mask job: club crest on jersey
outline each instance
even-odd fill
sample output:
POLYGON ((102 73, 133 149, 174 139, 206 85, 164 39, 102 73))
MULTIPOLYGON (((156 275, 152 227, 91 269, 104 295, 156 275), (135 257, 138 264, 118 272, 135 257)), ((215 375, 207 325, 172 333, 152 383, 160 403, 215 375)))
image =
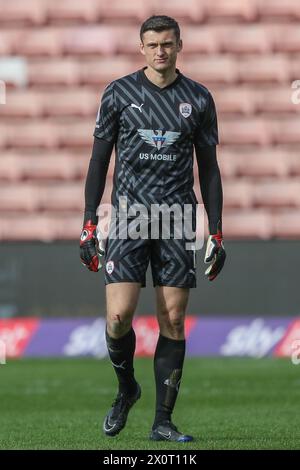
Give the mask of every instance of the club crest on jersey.
POLYGON ((158 150, 164 147, 168 147, 178 140, 181 134, 180 132, 166 131, 163 135, 163 131, 161 130, 138 129, 139 134, 143 140, 154 147, 158 150))
POLYGON ((192 105, 188 103, 180 103, 179 108, 181 114, 186 118, 190 116, 192 111, 192 105))
POLYGON ((114 268, 114 262, 111 260, 107 262, 106 265, 106 270, 108 274, 111 274, 113 272, 114 268))

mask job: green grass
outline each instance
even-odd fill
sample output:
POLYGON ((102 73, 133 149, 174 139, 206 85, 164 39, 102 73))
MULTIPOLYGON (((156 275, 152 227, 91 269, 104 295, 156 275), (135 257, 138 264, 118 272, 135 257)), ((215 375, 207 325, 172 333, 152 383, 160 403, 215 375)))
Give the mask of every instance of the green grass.
POLYGON ((104 436, 101 429, 103 418, 110 406, 116 391, 116 380, 108 360, 80 359, 45 359, 9 361, 6 365, 0 365, 0 449, 104 449, 108 450, 143 449, 151 450, 162 449, 300 449, 300 419, 299 414, 300 392, 300 369, 288 360, 260 359, 195 358, 186 360, 181 390, 173 417, 180 430, 195 435, 196 441, 187 444, 153 443, 147 439, 152 422, 154 406, 154 383, 151 359, 137 359, 135 363, 136 375, 142 387, 142 397, 130 413, 126 427, 115 439, 104 436))

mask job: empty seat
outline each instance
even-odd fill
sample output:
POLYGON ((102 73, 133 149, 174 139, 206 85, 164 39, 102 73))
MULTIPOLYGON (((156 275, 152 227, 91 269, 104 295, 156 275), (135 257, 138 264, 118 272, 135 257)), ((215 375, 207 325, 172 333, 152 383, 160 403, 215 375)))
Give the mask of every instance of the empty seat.
POLYGON ((253 201, 256 206, 265 207, 300 207, 300 182, 298 178, 294 178, 284 179, 281 179, 274 180, 269 180, 258 182, 253 185, 253 201))
POLYGON ((183 69, 185 74, 201 83, 213 82, 214 83, 231 83, 237 81, 238 75, 237 64, 233 56, 215 55, 208 57, 204 55, 191 56, 187 58, 179 55, 179 61, 178 59, 179 68, 183 69))
POLYGON ((250 210, 225 210, 223 217, 223 231, 227 239, 233 238, 254 239, 258 238, 263 239, 267 239, 271 237, 273 233, 272 230, 272 216, 268 211, 260 209, 253 210, 249 209, 250 210))
POLYGON ((219 123, 220 133, 220 140, 222 144, 230 145, 245 144, 255 144, 265 146, 270 143, 271 138, 267 124, 263 119, 255 118, 245 118, 241 119, 231 119, 225 120, 219 123))
POLYGON ((300 125, 300 116, 296 115, 290 118, 285 118, 277 119, 269 123, 269 125, 272 135, 272 139, 275 144, 300 144, 300 131, 299 133, 300 125))
POLYGON ((117 20, 136 20, 139 22, 144 21, 147 17, 151 15, 152 7, 151 3, 146 0, 132 0, 129 2, 125 2, 122 0, 106 0, 99 3, 99 13, 102 20, 108 20, 112 19, 117 20))
POLYGON ((17 187, 14 187, 10 184, 1 184, 0 189, 0 211, 27 211, 31 212, 37 210, 39 206, 39 202, 36 196, 35 186, 34 188, 31 184, 26 185, 24 184, 18 184, 17 187))
POLYGON ((83 2, 80 0, 62 0, 54 2, 51 0, 46 0, 46 12, 47 18, 51 23, 58 22, 65 22, 67 21, 72 22, 76 21, 81 22, 93 22, 97 21, 98 17, 99 3, 103 3, 96 0, 86 0, 83 2))
POLYGON ((223 182, 224 203, 224 207, 228 208, 233 207, 242 208, 240 207, 249 208, 252 204, 252 187, 251 182, 246 179, 238 179, 240 180, 232 179, 228 179, 223 182))
POLYGON ((294 238, 299 239, 300 235, 300 208, 296 209, 285 210, 279 211, 273 214, 273 230, 274 236, 281 238, 294 238))
POLYGON ((259 177, 268 177, 266 176, 283 177, 287 176, 291 171, 291 164, 288 153, 289 152, 274 148, 269 148, 265 149, 255 149, 247 151, 242 150, 238 153, 233 153, 231 157, 234 159, 235 174, 238 176, 259 177))
POLYGON ((82 214, 69 212, 67 213, 63 213, 50 215, 42 214, 28 214, 16 213, 5 215, 0 213, 0 239, 10 241, 40 241, 67 240, 73 239, 77 240, 82 227, 82 214), (14 230, 11 229, 13 225, 14 230))
POLYGON ((111 81, 131 73, 136 70, 134 62, 129 59, 125 56, 117 56, 110 58, 106 57, 102 57, 96 60, 88 60, 81 62, 80 67, 80 79, 82 83, 87 84, 107 85, 111 81))
MULTIPOLYGON (((265 113, 295 113, 299 112, 300 103, 298 106, 292 101, 292 95, 294 91, 290 86, 283 85, 279 87, 277 86, 272 86, 268 85, 268 86, 258 89, 256 95, 256 107, 258 112, 265 113)), ((297 94, 300 98, 300 88, 298 88, 297 94)))
POLYGON ((12 181, 21 180, 40 180, 44 181, 49 180, 75 180, 85 178, 87 172, 90 156, 88 152, 84 152, 80 155, 64 151, 43 151, 43 155, 38 151, 29 150, 30 152, 11 150, 2 153, 0 161, 0 180, 8 180, 12 181))
POLYGON ((232 26, 224 28, 220 31, 220 39, 222 42, 222 50, 226 52, 239 53, 267 53, 272 51, 272 42, 265 25, 253 24, 255 25, 247 25, 232 26))
POLYGON ((213 92, 214 99, 217 107, 218 112, 225 113, 239 113, 247 115, 248 114, 254 114, 257 105, 257 101, 258 97, 256 90, 251 89, 246 86, 232 87, 228 87, 216 88, 213 92))
POLYGON ((71 85, 78 84, 79 82, 80 67, 77 61, 69 58, 61 59, 54 59, 47 59, 49 60, 41 59, 31 59, 28 64, 29 83, 33 85, 71 85))
POLYGON ((0 54, 3 56, 9 56, 17 52, 18 51, 18 47, 20 43, 20 39, 23 35, 23 31, 19 29, 12 28, 6 29, 8 28, 3 28, 0 32, 0 54))
POLYGON ((175 18, 179 21, 194 22, 199 22, 203 21, 205 13, 205 5, 197 0, 190 0, 183 2, 180 0, 164 0, 163 5, 160 0, 154 0, 151 2, 149 2, 153 9, 153 14, 159 15, 162 14, 170 16, 175 18))
POLYGON ((56 147, 59 142, 58 128, 52 123, 45 121, 25 120, 20 120, 13 124, 7 125, 7 143, 10 147, 21 148, 32 147, 49 148, 56 147))
POLYGON ((279 52, 291 53, 295 53, 300 52, 300 35, 298 23, 294 24, 289 22, 288 24, 284 24, 274 25, 273 30, 273 37, 274 49, 279 52))
POLYGON ((254 55, 242 58, 238 63, 238 76, 241 81, 251 83, 255 82, 258 83, 272 82, 285 83, 289 80, 290 72, 290 64, 288 58, 282 54, 266 55, 260 56, 254 55))
POLYGON ((1 115, 9 117, 36 117, 42 115, 42 111, 43 112, 40 94, 26 88, 20 89, 7 89, 6 105, 1 110, 1 115))
POLYGON ((94 54, 113 55, 117 50, 118 36, 115 32, 114 29, 109 26, 104 26, 92 26, 72 28, 68 29, 66 27, 62 34, 63 48, 65 53, 74 55, 77 54, 94 54))
POLYGON ((0 148, 5 148, 8 144, 7 125, 6 127, 5 123, 0 121, 0 148))
MULTIPOLYGON (((184 45, 184 54, 189 53, 216 53, 220 48, 220 44, 216 33, 216 29, 209 26, 204 26, 199 28, 199 26, 193 26, 189 25, 183 25, 181 29, 181 35, 183 39, 184 45)), ((183 2, 181 6, 184 6, 183 2)))
POLYGON ((279 18, 280 20, 285 19, 300 19, 300 5, 298 0, 287 0, 283 2, 280 0, 267 0, 269 1, 262 0, 257 1, 258 14, 261 16, 270 19, 275 18, 279 18))
POLYGON ((73 120, 68 122, 64 121, 60 123, 57 122, 56 126, 57 133, 59 136, 59 142, 61 146, 66 147, 86 147, 90 149, 94 138, 93 137, 94 128, 95 124, 95 120, 91 119, 87 120, 79 119, 81 120, 73 120))
POLYGON ((241 1, 237 0, 215 0, 212 2, 206 2, 206 13, 210 21, 220 20, 224 21, 228 19, 234 19, 238 21, 253 21, 257 14, 256 7, 256 3, 252 0, 245 0, 241 1))
POLYGON ((84 87, 76 88, 71 88, 59 90, 60 91, 53 90, 43 91, 41 98, 43 113, 52 116, 93 116, 95 121, 97 111, 99 104, 100 89, 97 93, 94 91, 84 87))
POLYGON ((46 17, 46 14, 44 6, 44 2, 39 0, 8 0, 0 0, 0 9, 1 13, 0 18, 0 23, 6 23, 4 22, 14 23, 19 22, 23 24, 40 24, 44 22, 46 17))
POLYGON ((39 201, 39 209, 49 211, 63 211, 76 210, 83 211, 84 205, 84 185, 82 181, 78 183, 66 183, 60 184, 56 183, 44 185, 39 187, 39 191, 37 196, 39 201))
POLYGON ((46 28, 40 29, 36 29, 24 30, 22 35, 21 40, 18 45, 18 53, 22 55, 29 56, 57 56, 62 55, 63 51, 63 47, 61 35, 61 30, 54 28, 46 28))

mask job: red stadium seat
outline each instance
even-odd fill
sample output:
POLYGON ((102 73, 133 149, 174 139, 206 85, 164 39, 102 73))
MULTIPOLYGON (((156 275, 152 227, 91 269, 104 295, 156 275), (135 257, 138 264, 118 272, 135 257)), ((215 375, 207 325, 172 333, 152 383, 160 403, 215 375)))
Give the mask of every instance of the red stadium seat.
POLYGON ((27 211, 31 212, 37 210, 39 207, 39 203, 36 192, 35 188, 30 184, 18 184, 17 188, 13 189, 12 184, 1 184, 0 189, 0 211, 27 211))
POLYGON ((56 183, 44 185, 36 188, 37 193, 37 197, 39 201, 39 207, 41 210, 52 211, 54 210, 59 211, 70 211, 74 210, 83 211, 84 205, 84 186, 83 182, 77 183, 66 183, 60 184, 56 183))
POLYGON ((248 144, 255 144, 263 146, 267 146, 271 140, 271 136, 268 128, 265 121, 259 118, 250 118, 248 119, 244 118, 242 119, 231 119, 225 120, 219 123, 220 133, 220 140, 223 144, 227 145, 248 144))
POLYGON ((289 165, 290 171, 292 175, 300 175, 300 160, 299 155, 300 151, 299 149, 294 152, 288 151, 286 152, 288 153, 289 165))
POLYGON ((56 28, 42 28, 36 29, 27 30, 23 31, 20 42, 18 45, 18 53, 22 55, 29 56, 57 56, 62 55, 63 51, 62 39, 60 30, 56 28))
POLYGON ((234 19, 238 21, 253 21, 255 18, 257 13, 256 8, 256 3, 252 0, 214 0, 213 2, 207 1, 206 4, 206 12, 210 21, 220 20, 224 21, 228 19, 232 20, 234 19))
POLYGON ((155 0, 152 2, 153 8, 153 14, 159 15, 162 14, 170 16, 176 18, 180 22, 202 22, 204 18, 205 11, 205 7, 203 3, 196 0, 189 0, 185 2, 178 0, 164 0, 163 3, 159 0, 155 0))
POLYGON ((99 102, 100 91, 96 92, 88 88, 81 87, 79 88, 72 88, 62 89, 58 91, 54 90, 50 90, 42 92, 41 100, 44 114, 52 116, 92 116, 95 121, 99 102))
POLYGON ((229 180, 229 179, 224 181, 223 185, 224 197, 224 207, 228 208, 229 207, 235 207, 240 208, 242 207, 247 208, 252 205, 252 195, 251 182, 246 179, 241 179, 237 180, 233 179, 229 180))
POLYGON ((8 144, 7 125, 6 127, 5 123, 0 121, 0 148, 5 148, 8 144))
POLYGON ((254 239, 258 238, 263 239, 268 239, 273 235, 272 216, 267 210, 253 210, 225 210, 223 217, 223 231, 227 239, 233 238, 242 239, 254 239))
POLYGON ((98 18, 99 0, 62 0, 54 2, 51 0, 47 0, 46 3, 47 17, 50 22, 64 22, 68 21, 72 23, 76 21, 81 22, 96 22, 98 18))
POLYGON ((86 147, 90 150, 93 140, 93 135, 95 124, 95 119, 83 120, 84 119, 74 120, 74 119, 67 122, 63 122, 59 125, 57 122, 57 133, 59 136, 59 142, 61 146, 66 147, 86 147))
POLYGON ((255 83, 270 83, 272 82, 285 83, 289 80, 290 70, 290 66, 288 58, 282 54, 278 54, 274 55, 265 55, 261 56, 253 55, 249 57, 242 58, 237 65, 239 78, 242 82, 255 83))
POLYGON ((235 173, 237 176, 258 177, 265 177, 269 176, 278 177, 284 177, 288 176, 291 170, 291 165, 288 152, 278 149, 269 147, 269 148, 261 150, 256 148, 252 150, 242 150, 239 152, 235 152, 230 156, 233 158, 235 167, 235 173))
POLYGON ((208 82, 217 83, 229 83, 236 82, 238 76, 237 63, 233 56, 215 55, 208 57, 204 55, 194 55, 188 58, 179 55, 179 61, 178 59, 179 68, 183 69, 185 74, 197 81, 204 84, 208 82))
POLYGON ((21 37, 22 39, 23 34, 23 30, 12 28, 6 29, 8 28, 3 28, 0 32, 0 54, 3 56, 9 56, 14 54, 18 49, 20 42, 21 37))
POLYGON ((262 182, 256 183, 252 190, 253 192, 253 200, 255 205, 261 207, 300 207, 300 182, 298 178, 282 179, 283 178, 276 180, 267 180, 262 182))
POLYGON ((7 144, 12 148, 21 148, 32 147, 49 148, 56 147, 59 142, 59 137, 56 126, 52 123, 45 121, 21 120, 18 122, 14 121, 14 123, 7 126, 7 144), (17 136, 16 133, 16 128, 17 130, 17 136))
POLYGON ((241 86, 237 87, 235 86, 233 87, 223 87, 214 89, 213 92, 214 99, 219 113, 239 113, 247 115, 254 114, 256 109, 257 101, 258 98, 257 91, 250 88, 246 86, 241 86))
POLYGON ((111 56, 117 51, 118 35, 110 26, 104 26, 91 26, 66 29, 62 32, 63 48, 65 53, 73 55, 79 55, 98 54, 111 56))
POLYGON ((151 15, 152 10, 151 3, 146 0, 132 0, 129 2, 125 2, 122 0, 105 0, 99 3, 99 12, 102 20, 109 20, 111 19, 124 21, 125 20, 135 20, 139 22, 144 21, 147 17, 151 15))
POLYGON ((264 25, 255 24, 253 25, 247 25, 232 26, 224 28, 220 32, 220 38, 222 41, 222 47, 223 51, 231 53, 267 53, 272 51, 271 39, 264 25))
POLYGON ((37 117, 42 115, 43 111, 40 94, 35 92, 35 91, 24 88, 18 89, 7 89, 6 105, 1 108, 1 115, 9 117, 37 117))
POLYGON ((0 178, 6 175, 11 177, 11 179, 27 179, 31 181, 38 180, 75 180, 81 178, 83 172, 82 167, 84 166, 87 172, 88 156, 83 159, 65 152, 48 152, 41 157, 36 155, 19 154, 15 152, 15 154, 7 155, 3 155, 0 165, 0 178), (11 172, 9 173, 9 168, 12 168, 11 172), (6 165, 8 169, 4 169, 6 165))
MULTIPOLYGON (((183 39, 183 54, 190 53, 214 53, 218 52, 220 48, 220 44, 216 33, 216 29, 210 26, 202 26, 200 29, 199 26, 183 25, 181 29, 181 35, 183 39)), ((184 3, 182 3, 183 8, 184 7, 184 3)))
POLYGON ((55 240, 61 240, 78 239, 82 226, 82 214, 76 213, 74 214, 69 212, 67 213, 63 213, 50 215, 40 214, 27 214, 25 215, 21 213, 10 214, 6 216, 0 214, 0 240, 17 241, 32 241, 37 240, 49 242, 55 240), (10 229, 13 225, 14 230, 10 229))
POLYGON ((275 18, 279 18, 280 20, 285 19, 300 19, 300 5, 298 0, 286 0, 283 2, 280 0, 269 0, 267 1, 263 0, 259 0, 257 4, 258 14, 263 17, 270 19, 275 18))
POLYGON ((80 64, 80 79, 83 84, 106 85, 113 80, 131 73, 136 69, 134 62, 133 62, 125 56, 117 56, 110 58, 106 57, 102 57, 96 60, 86 60, 80 64))
POLYGON ((280 211, 273 214, 273 224, 274 236, 284 238, 291 238, 300 239, 300 208, 297 209, 293 209, 280 211))
POLYGON ((290 118, 279 118, 269 123, 272 134, 272 139, 275 144, 300 144, 300 131, 299 133, 300 125, 300 118, 298 115, 290 118))
POLYGON ((49 60, 42 59, 38 60, 31 59, 28 64, 28 77, 30 85, 73 85, 79 83, 80 66, 76 60, 66 58, 64 59, 53 59, 49 60))
POLYGON ((292 95, 293 91, 290 86, 283 85, 279 87, 277 86, 271 86, 269 85, 264 87, 257 90, 256 97, 257 97, 256 104, 256 108, 258 112, 265 113, 272 113, 273 115, 276 113, 295 113, 299 112, 300 106, 295 105, 292 101, 292 95))
POLYGON ((1 13, 0 18, 0 23, 7 23, 36 24, 40 24, 45 22, 46 16, 46 12, 44 6, 44 2, 40 0, 0 0, 0 9, 1 13))
POLYGON ((291 23, 286 24, 277 24, 273 26, 274 48, 276 51, 288 53, 295 53, 300 52, 300 35, 298 23, 295 24, 291 23))

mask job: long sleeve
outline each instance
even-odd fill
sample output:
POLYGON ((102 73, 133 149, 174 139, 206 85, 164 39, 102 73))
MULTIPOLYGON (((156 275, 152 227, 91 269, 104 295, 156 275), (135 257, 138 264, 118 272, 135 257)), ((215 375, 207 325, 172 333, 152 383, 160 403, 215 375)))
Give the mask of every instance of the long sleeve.
POLYGON ((107 173, 114 144, 114 142, 109 142, 105 140, 95 137, 93 147, 92 154, 89 165, 85 186, 85 205, 84 222, 90 219, 93 223, 97 223, 97 219, 96 212, 104 192, 107 173))
POLYGON ((207 213, 209 224, 209 230, 210 234, 216 234, 218 229, 222 230, 222 218, 223 196, 221 177, 216 154, 216 146, 214 145, 203 147, 195 146, 196 156, 198 165, 200 186, 203 202, 207 213))

